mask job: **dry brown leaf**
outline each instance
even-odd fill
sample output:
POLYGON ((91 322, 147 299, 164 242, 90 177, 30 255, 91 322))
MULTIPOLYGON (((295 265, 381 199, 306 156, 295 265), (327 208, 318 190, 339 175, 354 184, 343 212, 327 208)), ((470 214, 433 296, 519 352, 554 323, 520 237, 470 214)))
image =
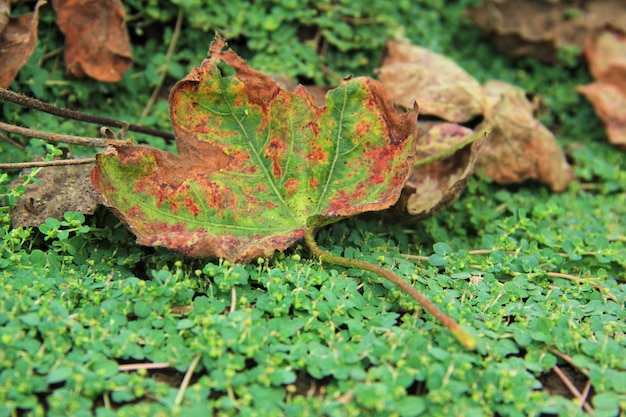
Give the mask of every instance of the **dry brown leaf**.
POLYGON ((588 38, 585 49, 585 53, 591 72, 597 82, 584 86, 578 87, 577 91, 585 95, 593 105, 598 115, 605 125, 609 142, 626 150, 626 34, 615 29, 607 28, 602 28, 591 33, 588 38))
POLYGON ((585 55, 589 65, 590 72, 596 80, 611 81, 612 75, 610 74, 612 66, 626 65, 626 35, 622 32, 618 30, 609 28, 601 28, 590 33, 585 44, 585 55))
POLYGON ((588 32, 598 27, 609 24, 615 27, 626 27, 626 1, 607 0, 484 0, 480 5, 468 8, 467 13, 487 37, 503 52, 517 56, 532 56, 545 62, 558 62, 558 51, 568 45, 577 46, 582 49, 588 32))
POLYGON ((9 0, 0 0, 0 33, 2 33, 7 25, 9 21, 10 15, 10 4, 9 0))
POLYGON ((559 192, 565 190, 574 177, 573 172, 552 133, 533 117, 533 104, 527 99, 524 89, 499 81, 488 81, 484 86, 487 102, 485 113, 485 121, 478 128, 491 126, 492 130, 488 141, 483 148, 477 164, 487 176, 496 182, 504 184, 517 183, 529 179, 534 179, 546 184, 554 191, 559 192))
POLYGON ((389 41, 387 45, 388 51, 379 75, 380 80, 393 97, 396 103, 410 109, 417 100, 422 115, 433 115, 454 123, 460 123, 465 122, 482 113, 484 97, 480 84, 463 69, 450 59, 421 47, 408 44, 389 41))
POLYGON ((608 138, 611 143, 621 148, 626 150, 626 95, 619 89, 611 84, 602 82, 596 82, 594 83, 580 87, 577 90, 585 95, 592 103, 600 119, 604 122, 608 138))
POLYGON ((52 4, 57 14, 57 24, 66 37, 65 48, 65 60, 68 73, 78 77, 86 75, 100 81, 111 82, 120 81, 125 71, 129 69, 132 64, 132 57, 129 37, 125 22, 126 16, 121 0, 53 0, 52 4))
MULTIPOLYGON (((63 220, 65 211, 78 211, 84 214, 93 214, 99 204, 99 200, 91 182, 90 177, 94 164, 87 165, 73 165, 50 167, 45 167, 37 174, 37 178, 42 184, 32 184, 28 185, 25 193, 10 212, 13 227, 26 227, 31 226, 36 227, 43 223, 47 217, 63 220)), ((19 185, 23 181, 19 179, 12 186, 19 185)))
POLYGON ((22 66, 26 64, 34 49, 37 36, 38 9, 47 2, 40 0, 36 5, 33 12, 14 18, 8 18, 9 8, 8 2, 0 3, 0 22, 5 21, 5 26, 0 35, 0 87, 7 88, 11 83, 22 66))
POLYGON ((442 122, 425 122, 418 124, 418 147, 416 151, 416 166, 404 186, 403 193, 393 209, 403 214, 420 217, 426 217, 452 202, 460 195, 473 171, 475 163, 484 140, 480 139, 467 145, 445 158, 420 166, 420 161, 455 147, 470 138, 475 134, 473 130, 457 124, 442 122))

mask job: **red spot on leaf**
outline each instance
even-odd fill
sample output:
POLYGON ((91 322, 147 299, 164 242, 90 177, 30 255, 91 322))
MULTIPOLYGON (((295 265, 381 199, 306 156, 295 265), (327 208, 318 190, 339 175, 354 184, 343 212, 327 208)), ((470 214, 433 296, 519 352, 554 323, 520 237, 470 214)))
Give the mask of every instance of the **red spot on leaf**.
POLYGON ((184 199, 184 203, 187 208, 191 214, 192 214, 196 217, 200 214, 201 210, 198 204, 190 196, 186 196, 184 199))
POLYGON ((284 142, 278 139, 273 139, 265 148, 265 157, 272 160, 272 173, 276 179, 282 177, 283 173, 281 161, 285 153, 285 146, 284 142))
POLYGON ((300 183, 297 179, 293 178, 289 178, 285 183, 284 186, 287 192, 287 196, 292 196, 295 194, 299 187, 300 183))
POLYGON ((320 147, 316 145, 312 145, 311 147, 311 151, 307 154, 306 158, 309 160, 318 162, 319 163, 327 163, 328 161, 328 154, 320 147))

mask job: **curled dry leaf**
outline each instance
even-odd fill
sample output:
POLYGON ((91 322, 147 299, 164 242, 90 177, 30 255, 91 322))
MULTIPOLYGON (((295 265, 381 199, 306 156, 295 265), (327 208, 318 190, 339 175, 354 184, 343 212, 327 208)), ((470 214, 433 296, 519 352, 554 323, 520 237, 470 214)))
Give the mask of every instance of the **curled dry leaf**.
POLYGON ((65 60, 68 73, 78 77, 86 75, 100 81, 111 82, 120 81, 124 72, 132 65, 132 57, 129 37, 125 23, 126 15, 121 0, 101 0, 95 1, 73 0, 51 0, 57 15, 57 24, 66 37, 65 48, 65 60))
POLYGON ((373 79, 361 77, 343 81, 339 87, 327 93, 326 106, 320 107, 302 86, 288 93, 269 77, 251 68, 231 50, 223 50, 225 43, 219 36, 210 49, 210 58, 172 88, 169 101, 171 117, 176 137, 178 156, 144 146, 122 146, 105 150, 97 156, 97 164, 91 179, 102 199, 137 236, 140 244, 168 247, 192 256, 217 256, 239 262, 272 256, 275 250, 283 250, 303 237, 305 231, 359 213, 387 208, 396 202, 411 169, 417 130, 417 111, 398 113, 382 85, 373 79), (220 68, 234 68, 234 75, 225 76, 220 68))
POLYGON ((418 125, 418 144, 413 171, 406 182, 401 196, 398 202, 394 207, 395 211, 419 217, 426 217, 454 201, 460 194, 465 187, 470 176, 473 172, 475 164, 484 141, 484 133, 480 132, 481 139, 474 140, 475 132, 471 129, 457 124, 442 122, 425 122, 418 125), (450 155, 432 162, 425 163, 430 157, 436 157, 442 154, 450 153, 450 155))
MULTIPOLYGON (((40 226, 48 216, 63 221, 65 211, 76 211, 86 214, 93 214, 99 203, 99 198, 90 181, 90 175, 93 165, 73 165, 50 167, 44 167, 37 175, 37 179, 43 184, 33 184, 27 185, 25 194, 19 199, 10 213, 12 223, 14 227, 40 226)), ((22 184, 22 180, 18 179, 11 186, 22 184)))
POLYGON ((39 6, 40 7, 47 2, 40 0, 37 3, 33 12, 14 18, 9 18, 9 12, 10 10, 8 2, 4 2, 0 1, 0 24, 4 23, 4 28, 0 27, 0 87, 7 88, 11 83, 17 74, 20 68, 25 65, 34 50, 37 37, 38 15, 39 6))
POLYGON ((528 179, 534 179, 545 183, 554 191, 559 192, 565 190, 574 177, 573 172, 552 133, 533 116, 533 106, 522 89, 500 81, 488 81, 484 86, 488 104, 485 110, 485 120, 477 129, 489 126, 492 130, 488 141, 483 148, 477 164, 488 177, 499 183, 505 184, 521 182, 528 179))
POLYGON ((603 28, 593 32, 588 37, 585 50, 585 54, 589 64, 590 70, 596 81, 589 85, 578 87, 577 91, 585 95, 592 103, 598 115, 605 125, 610 142, 626 150, 626 34, 618 30, 609 28, 603 28))
POLYGON ((465 122, 482 113, 484 97, 480 84, 463 69, 450 59, 421 47, 399 42, 389 41, 387 45, 388 53, 381 68, 379 77, 386 89, 390 92, 396 103, 410 109, 417 100, 421 114, 436 116, 448 121, 456 123, 465 122))
POLYGON ((582 50, 587 34, 595 28, 609 24, 615 27, 626 27, 626 1, 607 0, 485 0, 478 5, 467 9, 467 14, 496 46, 503 52, 517 56, 532 56, 544 62, 558 62, 558 51, 567 46, 577 46, 582 50))

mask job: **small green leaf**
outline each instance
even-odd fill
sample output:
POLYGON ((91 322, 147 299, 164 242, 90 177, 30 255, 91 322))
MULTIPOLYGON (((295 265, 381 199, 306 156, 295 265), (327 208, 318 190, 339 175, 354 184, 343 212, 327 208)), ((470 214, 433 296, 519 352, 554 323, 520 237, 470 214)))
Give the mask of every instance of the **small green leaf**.
POLYGON ((433 250, 436 254, 441 256, 444 257, 450 253, 452 252, 452 251, 451 247, 447 244, 443 242, 438 242, 433 245, 433 250))
POLYGON ((433 266, 442 266, 447 264, 448 260, 442 256, 441 256, 437 254, 433 254, 428 258, 428 262, 433 266))
POLYGON ((68 366, 61 366, 51 370, 47 376, 46 380, 48 384, 53 384, 66 381, 72 374, 74 370, 68 366))
POLYGON ((194 327, 194 323, 193 320, 187 319, 181 319, 177 324, 176 329, 178 330, 182 330, 192 328, 194 327))

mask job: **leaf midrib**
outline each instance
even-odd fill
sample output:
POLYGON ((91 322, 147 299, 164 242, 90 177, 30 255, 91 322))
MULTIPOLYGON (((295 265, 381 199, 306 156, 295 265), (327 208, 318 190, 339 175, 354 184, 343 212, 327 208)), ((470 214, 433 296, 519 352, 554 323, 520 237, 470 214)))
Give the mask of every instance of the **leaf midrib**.
MULTIPOLYGON (((237 117, 233 106, 226 93, 226 88, 223 83, 223 79, 218 70, 216 79, 217 78, 221 94, 230 111, 230 114, 237 123, 245 139, 253 159, 261 169, 266 180, 269 184, 276 198, 280 203, 293 222, 300 226, 304 226, 303 222, 299 221, 294 216, 288 205, 279 191, 270 173, 253 144, 253 142, 243 124, 241 120, 237 117)), ((271 117, 269 123, 273 123, 271 117)))

